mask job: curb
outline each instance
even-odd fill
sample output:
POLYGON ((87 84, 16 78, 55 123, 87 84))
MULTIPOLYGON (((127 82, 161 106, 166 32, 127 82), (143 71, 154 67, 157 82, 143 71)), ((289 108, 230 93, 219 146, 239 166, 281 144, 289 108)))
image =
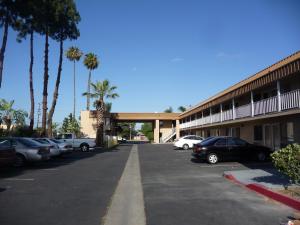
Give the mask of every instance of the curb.
POLYGON ((290 207, 299 211, 300 211, 300 201, 292 198, 286 195, 281 194, 277 192, 275 192, 266 187, 265 186, 253 183, 247 184, 243 183, 238 180, 231 174, 224 174, 223 176, 227 179, 233 182, 243 186, 249 189, 265 196, 272 199, 277 201, 290 207))

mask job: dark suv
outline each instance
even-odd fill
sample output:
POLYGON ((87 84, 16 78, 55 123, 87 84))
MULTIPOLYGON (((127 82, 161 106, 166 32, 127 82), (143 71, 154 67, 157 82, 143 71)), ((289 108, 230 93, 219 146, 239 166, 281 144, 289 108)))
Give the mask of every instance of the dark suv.
POLYGON ((272 152, 270 148, 263 146, 251 144, 239 138, 233 137, 229 137, 226 136, 222 137, 215 137, 207 139, 198 144, 194 145, 192 156, 198 159, 205 159, 208 163, 212 164, 216 164, 218 161, 240 159, 252 159, 256 160, 263 161, 267 160, 272 152))

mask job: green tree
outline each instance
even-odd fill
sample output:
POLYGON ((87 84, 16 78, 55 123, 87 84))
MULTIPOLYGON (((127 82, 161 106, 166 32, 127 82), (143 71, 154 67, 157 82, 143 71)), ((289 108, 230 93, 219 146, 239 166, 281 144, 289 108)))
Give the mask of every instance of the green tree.
POLYGON ((76 118, 73 117, 72 113, 70 113, 69 116, 64 118, 62 126, 60 130, 61 133, 73 133, 77 135, 75 136, 79 136, 80 134, 80 127, 79 123, 76 119, 76 118))
POLYGON ((3 26, 3 36, 2 43, 0 51, 0 87, 1 89, 2 81, 2 76, 4 63, 4 59, 7 41, 8 35, 8 28, 10 27, 14 28, 15 24, 16 24, 17 18, 16 2, 13 0, 1 0, 0 3, 0 25, 1 29, 3 26))
POLYGON ((130 122, 132 123, 126 122, 122 122, 124 123, 120 123, 119 125, 121 129, 120 136, 125 137, 126 137, 126 138, 131 140, 133 135, 134 137, 137 133, 136 128, 136 123, 130 122))
POLYGON ((84 60, 84 64, 89 71, 88 79, 87 92, 88 94, 86 95, 87 99, 87 110, 90 110, 90 95, 91 77, 91 71, 97 68, 99 64, 99 63, 98 59, 96 55, 92 53, 88 53, 87 55, 86 53, 84 60))
POLYGON ((185 112, 186 111, 186 107, 182 106, 179 106, 178 109, 179 112, 185 112))
POLYGON ((87 92, 83 93, 83 97, 88 95, 92 98, 96 98, 95 104, 97 113, 97 124, 96 145, 98 146, 103 146, 104 140, 103 141, 104 129, 104 124, 105 104, 105 100, 108 99, 114 99, 120 96, 114 91, 118 88, 115 86, 111 86, 109 81, 107 80, 102 81, 104 82, 98 81, 94 82, 96 83, 92 83, 91 82, 92 92, 87 92))
POLYGON ((76 114, 75 110, 76 106, 76 75, 75 66, 76 62, 80 60, 80 59, 83 54, 78 47, 73 46, 71 47, 70 47, 66 53, 66 57, 71 61, 73 62, 73 114, 76 119, 76 114))
POLYGON ((12 124, 13 125, 20 126, 24 126, 26 122, 26 118, 28 115, 26 111, 22 110, 18 110, 13 108, 14 102, 14 100, 10 101, 6 101, 5 99, 0 99, 0 117, 2 122, 7 126, 7 129, 8 133, 11 129, 12 124))
MULTIPOLYGON (((60 82, 61 76, 63 57, 63 44, 66 39, 73 40, 79 38, 79 31, 77 25, 80 20, 80 16, 76 8, 76 6, 73 0, 62 0, 59 2, 57 2, 56 10, 55 12, 56 24, 58 32, 52 35, 54 39, 59 42, 60 46, 59 61, 56 81, 51 107, 48 114, 47 127, 48 125, 48 137, 52 136, 52 121, 57 101, 60 82)), ((73 114, 75 118, 75 102, 74 105, 74 110, 73 114)), ((72 59, 78 60, 78 53, 76 57, 72 59)), ((67 57, 70 56, 72 57, 72 52, 69 56, 67 53, 67 57)), ((74 72, 75 74, 75 67, 74 72)), ((74 63, 75 66, 75 60, 74 63)), ((74 79, 75 82, 75 76, 74 79)))
POLYGON ((149 141, 152 141, 154 138, 153 128, 151 123, 144 123, 141 127, 141 132, 147 137, 149 141))
POLYGON ((171 106, 165 110, 163 111, 166 113, 173 113, 173 108, 171 106))

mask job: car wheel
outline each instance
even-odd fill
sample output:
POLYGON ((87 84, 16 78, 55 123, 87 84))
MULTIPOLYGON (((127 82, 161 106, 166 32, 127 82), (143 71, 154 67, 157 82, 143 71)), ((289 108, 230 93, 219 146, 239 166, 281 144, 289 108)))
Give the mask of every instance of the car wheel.
POLYGON ((82 152, 86 152, 89 151, 89 145, 87 144, 82 144, 80 147, 82 152))
POLYGON ((259 152, 257 155, 257 157, 258 161, 263 162, 265 161, 267 157, 265 153, 263 152, 259 152))
POLYGON ((188 144, 184 144, 183 147, 184 150, 188 150, 189 149, 189 145, 188 144))
POLYGON ((218 161, 219 160, 217 154, 213 153, 210 153, 207 157, 207 159, 208 163, 212 164, 216 164, 218 161))
POLYGON ((25 165, 26 161, 25 157, 23 155, 17 154, 15 160, 13 164, 14 167, 21 167, 25 165))

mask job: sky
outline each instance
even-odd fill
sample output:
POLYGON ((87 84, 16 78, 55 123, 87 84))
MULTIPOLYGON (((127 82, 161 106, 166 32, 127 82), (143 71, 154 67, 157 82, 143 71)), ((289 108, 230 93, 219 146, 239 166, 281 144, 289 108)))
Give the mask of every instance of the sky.
MULTIPOLYGON (((117 0, 77 0, 76 4, 81 17, 79 27, 81 35, 76 41, 65 41, 64 47, 77 46, 85 53, 93 52, 99 57, 100 65, 92 74, 92 81, 109 79, 112 85, 116 85, 119 98, 113 101, 112 112, 161 112, 170 106, 176 111, 179 106, 192 106, 202 101, 249 76, 300 50, 300 1, 294 0, 268 0, 236 1, 230 0, 224 1, 208 0, 204 1, 196 0, 129 0, 125 1, 117 0)), ((0 91, 0 97, 9 100, 15 100, 15 108, 30 110, 29 84, 28 74, 29 62, 29 39, 25 40, 21 43, 16 43, 16 32, 9 30, 7 46, 5 56, 2 87, 0 91)), ((72 63, 65 58, 63 64, 62 77, 58 101, 53 121, 60 123, 73 109, 73 71, 72 63)), ((36 102, 42 102, 44 37, 35 34, 34 47, 34 86, 36 102)), ((77 98, 76 115, 86 108, 86 98, 81 95, 87 88, 88 71, 80 60, 76 66, 77 98)), ((48 102, 50 108, 58 65, 59 44, 51 40, 49 58, 50 76, 48 102)), ((2 43, 3 29, 0 27, 0 39, 2 43)), ((36 113, 38 107, 36 103, 36 113)))

